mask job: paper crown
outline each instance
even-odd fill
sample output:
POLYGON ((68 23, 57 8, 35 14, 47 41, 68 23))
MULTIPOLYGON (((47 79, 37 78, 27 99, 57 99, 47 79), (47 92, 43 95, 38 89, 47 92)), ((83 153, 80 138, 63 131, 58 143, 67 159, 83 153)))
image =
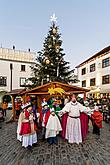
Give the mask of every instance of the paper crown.
POLYGON ((31 105, 30 101, 29 103, 24 104, 20 107, 23 109, 27 108, 27 107, 31 106, 31 105))
POLYGON ((43 106, 48 105, 47 102, 42 102, 42 107, 45 107, 43 106))

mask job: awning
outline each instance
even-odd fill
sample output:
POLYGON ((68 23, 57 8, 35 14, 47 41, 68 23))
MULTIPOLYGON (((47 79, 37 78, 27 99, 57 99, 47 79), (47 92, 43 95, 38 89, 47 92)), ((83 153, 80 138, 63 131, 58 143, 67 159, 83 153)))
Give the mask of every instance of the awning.
POLYGON ((89 90, 91 91, 87 93, 100 93, 100 89, 98 87, 97 89, 91 90, 89 90))
POLYGON ((87 92, 91 94, 92 93, 110 93, 110 89, 102 89, 98 88, 94 90, 90 90, 90 92, 87 92))
POLYGON ((110 89, 102 89, 101 88, 100 93, 110 93, 110 89))

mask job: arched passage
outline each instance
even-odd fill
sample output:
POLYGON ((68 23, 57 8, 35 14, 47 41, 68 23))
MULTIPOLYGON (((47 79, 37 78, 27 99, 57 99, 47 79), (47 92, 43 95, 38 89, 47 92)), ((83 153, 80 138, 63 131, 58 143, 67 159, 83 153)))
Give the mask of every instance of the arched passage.
POLYGON ((0 105, 3 101, 3 97, 6 95, 7 91, 0 91, 0 105))
POLYGON ((3 101, 7 102, 7 103, 11 102, 11 96, 9 95, 4 95, 3 97, 3 101))

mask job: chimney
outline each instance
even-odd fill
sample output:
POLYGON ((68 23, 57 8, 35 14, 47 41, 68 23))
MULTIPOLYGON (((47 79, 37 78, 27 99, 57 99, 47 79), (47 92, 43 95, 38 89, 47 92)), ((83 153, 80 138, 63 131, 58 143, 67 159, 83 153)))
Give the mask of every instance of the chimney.
POLYGON ((15 50, 15 46, 13 44, 13 50, 15 50))

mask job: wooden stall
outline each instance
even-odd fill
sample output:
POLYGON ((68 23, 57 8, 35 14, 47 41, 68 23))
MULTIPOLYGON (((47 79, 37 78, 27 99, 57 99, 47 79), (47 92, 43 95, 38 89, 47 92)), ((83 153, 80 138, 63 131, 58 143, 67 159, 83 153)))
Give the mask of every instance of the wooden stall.
POLYGON ((23 101, 24 99, 25 101, 25 91, 27 90, 23 89, 17 89, 13 90, 7 93, 7 95, 10 95, 12 100, 12 116, 10 120, 13 121, 16 119, 15 105, 15 99, 17 96, 21 96, 23 101))
POLYGON ((41 86, 38 86, 30 90, 25 91, 23 90, 19 91, 15 91, 10 93, 12 97, 12 104, 13 106, 12 111, 13 119, 17 118, 16 117, 14 105, 14 99, 16 95, 21 95, 23 99, 24 103, 26 102, 28 97, 31 96, 29 97, 35 96, 38 108, 40 109, 42 100, 44 99, 42 98, 46 98, 46 100, 47 100, 52 97, 54 96, 54 97, 58 96, 63 97, 67 95, 68 97, 68 95, 72 95, 73 93, 75 94, 79 94, 83 93, 85 98, 86 98, 86 92, 89 92, 89 90, 81 87, 74 86, 67 84, 59 82, 50 82, 41 86))
POLYGON ((50 97, 55 96, 55 97, 58 96, 62 97, 66 95, 72 95, 73 93, 77 94, 81 93, 79 94, 83 93, 85 98, 86 98, 86 92, 89 92, 89 90, 81 87, 74 86, 67 84, 59 82, 50 82, 41 86, 39 86, 25 92, 26 95, 31 95, 29 96, 36 95, 37 103, 38 107, 42 106, 41 105, 41 101, 42 103, 43 98, 46 98, 47 101, 50 97))

